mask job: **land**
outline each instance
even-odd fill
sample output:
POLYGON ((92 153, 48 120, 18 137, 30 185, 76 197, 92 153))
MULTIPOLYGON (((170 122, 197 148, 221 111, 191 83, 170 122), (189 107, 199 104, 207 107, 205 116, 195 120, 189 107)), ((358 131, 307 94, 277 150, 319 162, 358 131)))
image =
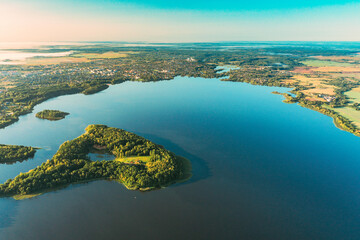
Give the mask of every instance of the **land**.
POLYGON ((36 152, 36 148, 24 146, 12 145, 6 145, 0 144, 0 163, 14 163, 14 162, 26 160, 30 158, 35 157, 34 156, 36 152))
MULTIPOLYGON (((360 68, 359 57, 349 50, 347 53, 340 51, 331 53, 324 51, 324 56, 313 56, 309 53, 297 53, 297 59, 292 62, 288 61, 277 68, 272 65, 265 66, 253 65, 241 65, 241 69, 229 71, 229 77, 222 80, 227 81, 246 82, 258 85, 287 87, 292 88, 291 94, 285 93, 281 93, 285 98, 284 102, 289 103, 297 103, 302 106, 320 112, 333 118, 336 126, 360 137, 360 100, 359 96, 360 76, 360 68)), ((285 60, 290 56, 286 56, 285 60)))
POLYGON ((86 128, 86 133, 73 140, 64 142, 60 147, 56 154, 49 160, 32 170, 26 173, 21 173, 13 179, 9 179, 5 183, 0 185, 0 196, 11 196, 17 199, 23 199, 39 195, 39 194, 76 183, 85 182, 101 179, 113 180, 124 184, 128 189, 146 191, 166 186, 189 177, 189 170, 188 163, 182 158, 177 156, 163 147, 152 142, 144 138, 121 129, 113 128, 102 125, 91 125, 86 128), (117 160, 107 161, 91 161, 87 156, 92 149, 98 149, 105 150, 117 157, 117 160))
POLYGON ((58 110, 44 110, 40 112, 39 112, 35 115, 37 118, 50 120, 55 121, 63 119, 68 115, 69 115, 69 113, 60 111, 58 110))
POLYGON ((287 87, 292 88, 291 94, 286 95, 286 102, 299 104, 332 117, 338 127, 356 135, 360 135, 360 117, 358 113, 359 109, 360 69, 359 44, 348 44, 344 47, 334 44, 325 43, 321 45, 306 43, 300 45, 288 43, 284 44, 265 44, 242 47, 241 43, 231 44, 175 44, 164 46, 160 44, 154 46, 136 47, 126 47, 114 44, 97 44, 65 47, 53 46, 48 49, 24 49, 20 51, 45 53, 66 51, 72 54, 61 57, 38 57, 26 59, 23 63, 14 65, 0 65, 0 128, 8 126, 17 121, 19 117, 32 111, 34 106, 48 99, 62 95, 79 93, 88 94, 94 94, 107 88, 112 84, 117 84, 126 81, 140 81, 144 82, 170 80, 177 76, 183 76, 213 78, 219 78, 224 81, 245 82, 257 85, 287 87), (237 67, 227 72, 217 71, 217 66, 233 65, 237 67))

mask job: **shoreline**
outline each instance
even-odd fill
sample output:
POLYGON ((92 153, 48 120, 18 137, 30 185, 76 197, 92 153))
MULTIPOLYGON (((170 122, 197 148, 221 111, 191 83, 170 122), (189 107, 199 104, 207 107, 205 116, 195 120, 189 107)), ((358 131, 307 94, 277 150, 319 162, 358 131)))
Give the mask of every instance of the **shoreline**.
MULTIPOLYGON (((116 85, 133 80, 125 80, 118 82, 110 83, 107 87, 102 89, 98 89, 98 91, 88 94, 83 91, 87 90, 75 89, 69 89, 67 93, 62 94, 60 93, 50 97, 46 97, 46 99, 41 100, 37 103, 33 104, 30 109, 27 109, 20 113, 19 116, 16 116, 16 119, 12 119, 8 122, 0 123, 0 129, 3 129, 19 121, 21 116, 24 116, 28 114, 33 113, 34 107, 48 100, 58 97, 70 95, 79 94, 89 95, 96 94, 105 90, 112 86, 116 85)), ((294 97, 287 93, 281 93, 274 90, 273 94, 282 95, 286 98, 282 101, 285 103, 299 103, 300 106, 316 111, 327 116, 332 117, 334 122, 335 126, 341 130, 346 131, 353 134, 358 137, 360 137, 360 129, 354 125, 354 130, 351 131, 341 127, 338 122, 338 116, 342 117, 347 121, 352 122, 344 116, 337 113, 328 114, 321 111, 326 111, 324 107, 320 110, 314 108, 308 105, 308 101, 303 103, 299 102, 298 96, 294 97)), ((281 87, 292 88, 290 92, 295 90, 297 86, 287 85, 277 85, 255 84, 244 81, 234 81, 225 79, 225 81, 246 83, 255 86, 277 87, 281 87)), ((224 81, 222 76, 214 78, 220 81, 224 81)), ((171 79, 162 79, 165 80, 173 80, 178 77, 182 75, 178 75, 171 79)), ((158 80, 154 82, 162 81, 163 80, 158 80)), ((133 81, 138 82, 142 83, 142 81, 133 81)))
POLYGON ((72 185, 83 184, 84 184, 100 180, 110 181, 112 182, 114 181, 122 185, 128 190, 136 191, 145 192, 161 189, 168 187, 174 184, 186 182, 188 180, 192 177, 192 172, 191 161, 183 157, 176 155, 177 159, 182 161, 183 167, 183 172, 182 177, 181 177, 170 182, 164 185, 162 185, 158 187, 136 188, 129 186, 122 182, 117 179, 105 178, 97 178, 80 181, 75 182, 54 188, 52 188, 29 194, 6 195, 0 196, 0 198, 12 198, 15 200, 22 200, 34 198, 50 192, 53 192, 67 188, 72 185))

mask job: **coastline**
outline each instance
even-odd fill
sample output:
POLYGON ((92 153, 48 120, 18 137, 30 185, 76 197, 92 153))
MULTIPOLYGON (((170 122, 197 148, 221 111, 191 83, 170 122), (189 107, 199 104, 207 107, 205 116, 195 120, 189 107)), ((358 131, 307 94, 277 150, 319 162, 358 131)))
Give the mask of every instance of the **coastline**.
POLYGON ((176 156, 177 159, 182 161, 183 168, 183 172, 182 177, 181 177, 170 182, 164 185, 162 185, 158 187, 136 188, 129 186, 117 179, 105 178, 97 178, 80 181, 75 182, 56 187, 57 188, 52 188, 29 194, 6 195, 0 196, 0 198, 3 197, 10 197, 14 199, 15 200, 22 200, 29 199, 40 196, 46 193, 53 192, 59 190, 64 189, 72 185, 83 184, 88 183, 99 180, 112 181, 114 181, 118 183, 123 185, 126 189, 134 191, 138 191, 145 192, 164 188, 177 183, 181 183, 185 182, 191 178, 192 176, 192 169, 190 160, 180 156, 176 156))
MULTIPOLYGON (((351 128, 343 127, 344 122, 351 122, 350 120, 343 116, 329 109, 322 107, 319 109, 314 108, 316 107, 310 106, 313 103, 303 98, 300 98, 295 90, 298 87, 290 84, 284 84, 280 82, 276 85, 259 84, 255 84, 247 81, 235 81, 221 78, 220 74, 222 75, 228 73, 226 72, 224 73, 219 73, 218 72, 219 76, 215 78, 221 81, 242 82, 257 86, 276 87, 282 87, 293 88, 290 92, 294 91, 294 93, 298 96, 294 97, 287 93, 273 92, 271 93, 275 94, 285 96, 284 103, 299 103, 300 106, 313 110, 333 118, 335 126, 341 130, 343 130, 353 134, 356 136, 360 137, 360 129, 352 124, 351 128), (327 111, 331 111, 331 113, 327 113, 327 111)), ((46 101, 57 97, 69 95, 78 94, 90 95, 98 93, 109 88, 109 86, 116 85, 129 81, 134 81, 132 80, 126 80, 122 81, 115 81, 106 86, 102 88, 98 88, 90 93, 86 92, 87 89, 79 89, 77 88, 65 90, 65 93, 57 93, 53 96, 47 96, 43 99, 37 102, 32 104, 30 109, 27 109, 21 112, 16 118, 4 123, 0 123, 0 129, 3 129, 19 121, 19 117, 26 115, 33 112, 35 106, 40 104, 46 101)), ((169 79, 170 81, 177 77, 182 75, 176 75, 173 79, 169 79)), ((162 81, 161 79, 156 81, 162 81)), ((135 81, 138 82, 143 82, 141 81, 135 81)), ((216 67, 221 67, 220 65, 216 67)))

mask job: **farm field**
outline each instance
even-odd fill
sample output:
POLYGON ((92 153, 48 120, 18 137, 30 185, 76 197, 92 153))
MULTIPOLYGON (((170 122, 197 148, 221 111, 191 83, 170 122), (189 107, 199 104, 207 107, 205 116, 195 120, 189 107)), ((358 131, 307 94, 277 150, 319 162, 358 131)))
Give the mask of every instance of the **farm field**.
POLYGON ((345 62, 352 63, 359 62, 360 60, 360 55, 354 55, 352 56, 314 56, 313 58, 320 60, 330 61, 341 62, 345 62))

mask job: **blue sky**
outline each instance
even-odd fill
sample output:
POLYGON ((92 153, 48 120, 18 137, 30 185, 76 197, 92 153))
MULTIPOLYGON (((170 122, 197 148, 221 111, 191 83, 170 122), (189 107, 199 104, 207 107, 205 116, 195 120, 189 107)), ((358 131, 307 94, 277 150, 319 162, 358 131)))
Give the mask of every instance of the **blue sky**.
POLYGON ((180 1, 158 0, 50 0, 0 0, 0 31, 7 34, 0 34, 0 41, 147 41, 160 42, 253 41, 360 41, 360 1, 342 0, 327 0, 305 1, 298 0, 286 1, 274 1, 254 0, 242 1, 224 0, 220 1, 206 0, 186 0, 180 1))
POLYGON ((312 1, 300 0, 251 0, 244 1, 238 0, 198 0, 183 0, 179 1, 163 0, 93 0, 66 0, 58 2, 63 3, 65 2, 70 3, 79 2, 82 4, 93 4, 98 6, 122 4, 139 5, 150 8, 173 10, 175 9, 196 10, 202 11, 213 10, 239 11, 246 10, 271 10, 278 9, 276 10, 298 9, 320 7, 324 6, 341 5, 359 2, 352 0, 316 0, 312 1))

